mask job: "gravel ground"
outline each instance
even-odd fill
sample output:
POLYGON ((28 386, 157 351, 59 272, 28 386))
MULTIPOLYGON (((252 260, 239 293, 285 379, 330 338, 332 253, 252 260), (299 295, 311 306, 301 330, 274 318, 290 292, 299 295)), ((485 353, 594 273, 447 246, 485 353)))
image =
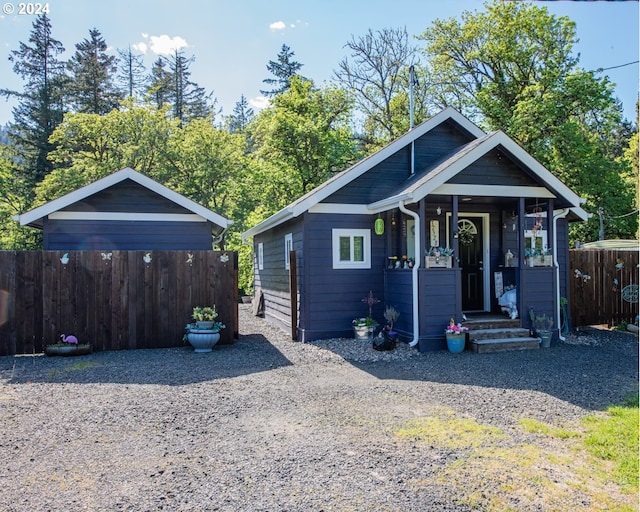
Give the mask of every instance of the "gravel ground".
POLYGON ((555 427, 579 425, 578 419, 620 402, 638 386, 638 340, 636 335, 590 328, 546 350, 483 354, 420 353, 404 345, 391 352, 376 352, 366 343, 344 339, 305 344, 289 342, 285 333, 250 315, 248 306, 241 306, 241 337, 233 346, 217 346, 211 354, 195 354, 190 347, 98 353, 72 358, 34 356, 0 357, 0 511, 272 511, 565 510, 602 510, 606 499, 625 502, 629 499, 609 484, 593 493, 579 485, 565 486, 569 474, 575 479, 572 459, 531 458, 534 448, 554 452, 560 458, 558 441, 523 429, 518 420, 531 419, 555 427), (431 438, 407 428, 426 420, 431 438), (534 461, 523 471, 512 472, 514 466, 522 470, 525 459, 534 461), (446 431, 463 426, 447 439, 446 431), (486 466, 488 452, 494 459, 486 466))

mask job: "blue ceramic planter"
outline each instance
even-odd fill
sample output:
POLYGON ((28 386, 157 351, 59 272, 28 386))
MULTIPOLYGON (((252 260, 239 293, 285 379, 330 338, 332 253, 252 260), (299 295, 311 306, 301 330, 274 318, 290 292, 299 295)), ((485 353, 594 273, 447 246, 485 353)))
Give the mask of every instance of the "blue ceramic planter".
POLYGON ((452 353, 460 353, 464 351, 466 339, 466 333, 456 334, 452 334, 446 333, 447 344, 448 350, 452 353))

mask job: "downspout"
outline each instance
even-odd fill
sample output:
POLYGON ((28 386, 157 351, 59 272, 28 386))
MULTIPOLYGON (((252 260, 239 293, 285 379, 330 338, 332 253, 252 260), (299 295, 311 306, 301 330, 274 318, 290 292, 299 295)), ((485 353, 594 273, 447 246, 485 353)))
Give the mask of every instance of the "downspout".
POLYGON ((560 292, 560 277, 559 266, 557 258, 558 253, 557 236, 558 238, 557 221, 558 219, 566 217, 570 210, 566 207, 556 215, 553 216, 554 228, 553 230, 554 234, 554 239, 553 241, 555 249, 553 252, 554 256, 554 263, 556 274, 556 280, 557 286, 556 293, 556 297, 558 325, 558 336, 561 341, 566 340, 562 335, 561 315, 560 292))
POLYGON ((419 295, 418 286, 418 270, 422 259, 419 255, 421 238, 420 216, 416 213, 406 208, 404 204, 404 200, 400 200, 398 206, 400 211, 414 218, 415 226, 414 253, 416 257, 414 266, 412 269, 412 298, 413 330, 413 339, 409 344, 410 347, 414 347, 418 345, 419 339, 419 304, 418 299, 419 295))

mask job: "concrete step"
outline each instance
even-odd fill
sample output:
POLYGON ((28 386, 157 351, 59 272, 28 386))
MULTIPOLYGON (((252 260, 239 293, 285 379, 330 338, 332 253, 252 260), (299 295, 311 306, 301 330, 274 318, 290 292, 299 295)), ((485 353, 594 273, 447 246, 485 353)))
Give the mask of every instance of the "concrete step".
POLYGON ((479 340, 494 339, 517 338, 525 338, 529 336, 529 330, 525 328, 503 327, 498 328, 490 328, 474 329, 469 331, 469 338, 479 340))
POLYGON ((518 319, 513 320, 506 318, 492 318, 482 319, 463 321, 462 325, 469 328, 470 330, 485 329, 510 328, 518 328, 520 325, 520 320, 518 319))
POLYGON ((509 338, 477 339, 472 339, 469 341, 469 345, 472 351, 476 353, 489 353, 505 351, 519 350, 540 349, 540 338, 524 337, 511 337, 509 338))

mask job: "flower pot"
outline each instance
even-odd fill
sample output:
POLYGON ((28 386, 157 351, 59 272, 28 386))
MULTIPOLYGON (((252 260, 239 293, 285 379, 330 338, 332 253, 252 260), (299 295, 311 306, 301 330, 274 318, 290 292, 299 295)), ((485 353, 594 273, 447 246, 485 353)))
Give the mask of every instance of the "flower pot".
POLYGON ((213 327, 214 323, 214 321, 197 321, 196 323, 196 327, 199 329, 210 329, 213 327))
POLYGON ((459 353, 463 352, 465 348, 466 338, 466 333, 446 333, 446 337, 448 350, 452 353, 459 353))
POLYGON ((452 268, 452 256, 441 256, 437 257, 431 256, 425 256, 425 268, 452 268))
POLYGON ((373 338, 373 334, 376 326, 368 326, 364 325, 362 326, 353 326, 354 336, 355 339, 366 341, 371 341, 373 338))
POLYGON ((47 356, 69 356, 84 355, 88 354, 92 352, 92 346, 89 344, 57 344, 53 345, 47 345, 44 351, 47 356))
POLYGON ((542 330, 536 332, 541 341, 541 347, 544 348, 550 348, 551 342, 551 340, 553 335, 552 331, 542 330))
POLYGON ((220 332, 208 329, 191 329, 186 336, 189 342, 194 348, 194 352, 201 353, 211 352, 213 348, 220 339, 220 332))

